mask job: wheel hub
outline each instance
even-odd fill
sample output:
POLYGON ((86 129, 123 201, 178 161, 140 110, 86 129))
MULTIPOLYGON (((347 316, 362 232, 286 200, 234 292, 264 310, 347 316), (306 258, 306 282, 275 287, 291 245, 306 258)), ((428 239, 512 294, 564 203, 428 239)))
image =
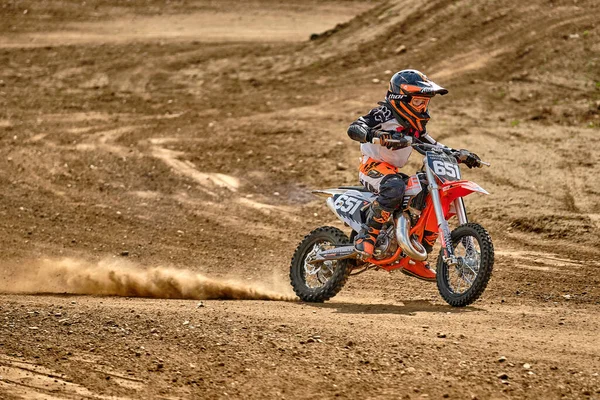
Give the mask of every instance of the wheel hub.
POLYGON ((333 275, 337 261, 327 261, 312 263, 318 253, 326 249, 326 247, 331 246, 331 243, 323 242, 320 243, 315 243, 310 251, 305 258, 304 263, 304 268, 306 280, 306 284, 310 287, 317 287, 325 285, 327 282, 333 275))

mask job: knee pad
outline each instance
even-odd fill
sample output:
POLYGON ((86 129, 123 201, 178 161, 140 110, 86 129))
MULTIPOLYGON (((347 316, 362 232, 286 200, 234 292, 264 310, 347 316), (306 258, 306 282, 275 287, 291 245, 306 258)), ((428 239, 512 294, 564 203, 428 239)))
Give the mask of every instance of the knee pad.
POLYGON ((406 185, 402 178, 398 175, 394 174, 385 177, 381 182, 379 192, 378 200, 382 207, 387 211, 393 211, 399 208, 402 204, 404 194, 406 185))

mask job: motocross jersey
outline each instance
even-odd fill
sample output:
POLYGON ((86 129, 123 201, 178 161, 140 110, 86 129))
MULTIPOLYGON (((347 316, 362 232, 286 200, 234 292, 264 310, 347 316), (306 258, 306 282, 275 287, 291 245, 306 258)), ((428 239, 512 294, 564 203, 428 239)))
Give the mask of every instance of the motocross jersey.
MULTIPOLYGON (((407 128, 400 124, 393 114, 390 108, 384 103, 380 103, 380 106, 373 109, 366 115, 360 117, 350 125, 361 125, 369 129, 376 129, 380 130, 401 132, 405 135, 414 137, 426 143, 446 147, 437 142, 426 132, 419 132, 412 128, 407 128)), ((407 162, 412 151, 412 147, 408 147, 399 149, 392 150, 380 145, 381 144, 365 143, 361 143, 361 153, 368 158, 378 161, 387 163, 399 168, 403 167, 407 162)))

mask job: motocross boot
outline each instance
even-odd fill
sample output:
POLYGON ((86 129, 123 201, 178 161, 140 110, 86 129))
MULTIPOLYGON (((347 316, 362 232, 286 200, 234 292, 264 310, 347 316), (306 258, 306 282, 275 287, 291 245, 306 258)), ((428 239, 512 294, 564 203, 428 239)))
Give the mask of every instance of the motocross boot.
POLYGON ((362 229, 356 237, 354 242, 356 251, 367 257, 372 256, 374 251, 377 238, 383 225, 390 219, 391 213, 382 208, 378 201, 374 201, 370 206, 366 223, 366 227, 362 229))

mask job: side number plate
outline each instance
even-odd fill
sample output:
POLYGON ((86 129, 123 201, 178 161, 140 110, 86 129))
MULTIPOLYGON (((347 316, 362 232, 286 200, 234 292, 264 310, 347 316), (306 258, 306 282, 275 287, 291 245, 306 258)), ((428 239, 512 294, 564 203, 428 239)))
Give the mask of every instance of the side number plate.
POLYGON ((347 214, 352 215, 355 213, 362 204, 362 200, 357 198, 352 197, 347 195, 340 195, 336 200, 334 204, 335 209, 347 214))

